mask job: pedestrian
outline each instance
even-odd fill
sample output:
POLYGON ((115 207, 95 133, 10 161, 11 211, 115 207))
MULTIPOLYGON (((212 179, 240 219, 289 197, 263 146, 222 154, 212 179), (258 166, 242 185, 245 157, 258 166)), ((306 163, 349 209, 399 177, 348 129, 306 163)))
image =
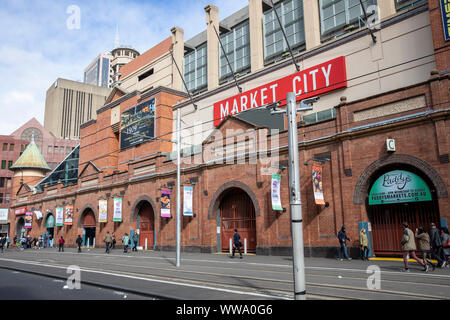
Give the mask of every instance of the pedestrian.
POLYGON ((106 245, 106 249, 105 253, 109 254, 110 252, 110 247, 113 241, 113 239, 110 233, 109 232, 108 230, 104 238, 104 241, 106 245))
POLYGON ((47 248, 48 242, 48 236, 46 232, 43 236, 43 247, 46 248, 47 248))
POLYGON ((8 236, 7 235, 6 241, 7 247, 5 248, 9 249, 11 241, 11 238, 8 236))
POLYGON ((352 260, 348 255, 346 244, 346 240, 351 241, 350 238, 347 237, 346 232, 346 227, 344 226, 343 225, 340 231, 339 230, 338 237, 340 246, 339 251, 339 260, 342 261, 343 261, 342 255, 344 255, 345 258, 350 261, 352 260))
POLYGON ((360 254, 361 258, 363 261, 368 260, 368 240, 365 228, 362 228, 359 235, 360 239, 360 254))
POLYGON ((112 233, 112 249, 115 249, 116 241, 115 233, 112 233))
POLYGON ((63 237, 64 236, 61 236, 58 242, 59 244, 59 252, 62 252, 60 251, 64 252, 64 245, 65 241, 63 237))
POLYGON ((430 239, 431 253, 432 258, 435 258, 438 262, 438 266, 442 269, 445 265, 445 259, 443 258, 442 251, 442 243, 439 230, 436 227, 435 223, 431 223, 430 226, 431 228, 429 232, 430 239))
POLYGON ((53 248, 53 236, 51 233, 48 238, 49 243, 49 247, 52 248, 53 248))
POLYGON ((415 241, 414 234, 411 229, 408 228, 408 223, 404 222, 402 225, 404 230, 403 231, 403 236, 401 240, 402 250, 403 251, 404 267, 404 268, 400 270, 403 272, 409 272, 408 264, 408 260, 410 256, 411 257, 417 261, 420 265, 426 269, 425 264, 417 257, 415 253, 416 247, 415 241))
POLYGON ((427 272, 429 270, 428 265, 431 265, 434 271, 436 267, 436 265, 432 263, 429 257, 431 257, 430 239, 429 234, 425 232, 424 228, 420 226, 421 227, 417 228, 415 232, 415 236, 418 240, 418 246, 420 251, 421 249, 423 256, 423 262, 425 266, 423 271, 427 272))
POLYGON ((132 251, 137 251, 138 240, 138 236, 137 232, 134 232, 132 239, 133 239, 133 246, 132 251))
POLYGON ((4 237, 0 236, 0 247, 2 254, 4 251, 4 246, 5 242, 6 242, 4 237))
POLYGON ((234 232, 235 232, 233 238, 233 243, 232 258, 234 258, 235 252, 237 248, 238 250, 240 255, 240 259, 244 258, 243 257, 241 250, 242 243, 240 242, 240 238, 241 238, 239 234, 237 229, 235 229, 234 232))
POLYGON ((441 241, 443 245, 442 249, 445 263, 446 263, 446 267, 449 267, 449 263, 448 261, 450 258, 450 238, 449 231, 447 227, 443 227, 442 229, 441 227, 441 241))
POLYGON ((76 240, 76 243, 78 247, 78 253, 81 253, 81 246, 83 241, 80 235, 79 234, 76 240))
POLYGON ((124 247, 124 253, 127 253, 128 252, 128 248, 130 239, 127 233, 126 232, 122 238, 122 240, 124 247))

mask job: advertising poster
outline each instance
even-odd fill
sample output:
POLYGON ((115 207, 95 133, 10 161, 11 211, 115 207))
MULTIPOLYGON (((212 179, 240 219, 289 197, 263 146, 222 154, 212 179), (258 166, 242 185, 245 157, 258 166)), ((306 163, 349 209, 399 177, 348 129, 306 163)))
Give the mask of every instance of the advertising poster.
POLYGON ((33 213, 31 212, 26 212, 25 217, 25 221, 24 228, 27 229, 31 229, 32 227, 33 213))
POLYGON ((448 0, 440 0, 441 7, 441 11, 443 23, 444 36, 446 42, 450 40, 450 1, 448 0))
POLYGON ((7 208, 5 209, 0 209, 0 221, 7 221, 8 219, 8 210, 7 208))
POLYGON ((171 194, 170 190, 162 190, 161 201, 161 217, 171 218, 170 207, 170 194, 171 194))
POLYGON ((313 187, 315 202, 318 205, 325 205, 324 197, 323 193, 322 176, 322 166, 320 165, 314 164, 312 168, 312 177, 313 187))
POLYGON ((107 221, 107 200, 99 200, 99 223, 106 223, 107 221))
POLYGON ((64 222, 64 208, 61 207, 57 207, 56 210, 56 223, 55 225, 60 227, 63 226, 64 222))
POLYGON ((276 211, 282 211, 283 209, 281 203, 280 187, 281 179, 281 175, 277 174, 272 174, 271 189, 272 209, 276 211))
POLYGON ((122 222, 122 198, 114 198, 114 206, 113 221, 116 222, 122 222))
POLYGON ((65 208, 65 215, 64 224, 67 225, 72 225, 73 221, 73 217, 74 213, 73 208, 74 210, 73 205, 67 205, 65 208))
POLYGON ((189 186, 184 186, 183 209, 183 215, 186 216, 193 216, 193 187, 189 186))
POLYGON ((369 205, 389 204, 396 203, 416 202, 425 201, 431 201, 432 199, 431 193, 427 185, 420 177, 413 173, 401 170, 396 170, 385 173, 376 180, 371 189, 369 195, 369 205))
POLYGON ((136 106, 122 113, 121 118, 120 137, 120 150, 137 145, 154 138, 154 128, 155 106, 155 98, 150 100, 136 106))
POLYGON ((28 210, 27 211, 27 207, 22 207, 24 208, 20 208, 15 210, 15 214, 16 216, 21 215, 25 215, 28 210))

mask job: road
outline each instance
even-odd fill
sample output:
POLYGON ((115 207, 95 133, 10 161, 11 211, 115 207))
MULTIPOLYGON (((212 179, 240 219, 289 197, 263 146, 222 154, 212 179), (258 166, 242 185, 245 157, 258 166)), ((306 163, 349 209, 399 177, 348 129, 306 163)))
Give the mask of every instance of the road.
MULTIPOLYGON (((242 260, 221 254, 182 253, 181 268, 175 268, 175 252, 132 252, 124 255, 118 248, 108 255, 101 249, 84 250, 81 254, 70 248, 61 254, 54 249, 16 251, 11 249, 0 256, 0 268, 12 271, 21 271, 22 275, 30 272, 65 281, 68 277, 67 267, 75 265, 80 267, 82 288, 90 285, 81 299, 90 299, 106 292, 95 292, 95 288, 107 289, 114 297, 114 290, 128 294, 130 298, 163 299, 218 300, 293 300, 292 262, 290 257, 259 256, 251 255, 245 256, 242 260)), ((307 298, 313 300, 439 300, 450 298, 450 269, 446 268, 427 273, 422 272, 418 264, 410 263, 411 273, 399 273, 402 263, 395 261, 340 261, 322 258, 305 258, 307 298), (379 286, 368 288, 368 278, 377 274, 366 272, 369 266, 379 268, 380 274, 379 286)), ((0 285, 0 294, 4 296, 4 291, 13 290, 13 286, 0 285)), ((43 296, 37 291, 30 298, 43 296)), ((62 288, 63 283, 55 282, 62 288)), ((369 281, 373 286, 375 281, 369 281)))

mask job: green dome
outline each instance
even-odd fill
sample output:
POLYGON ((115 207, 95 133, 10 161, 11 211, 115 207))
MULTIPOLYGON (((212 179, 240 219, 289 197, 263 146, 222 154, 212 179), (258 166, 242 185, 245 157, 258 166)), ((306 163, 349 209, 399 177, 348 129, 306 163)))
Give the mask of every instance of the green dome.
POLYGON ((29 169, 39 169, 48 171, 52 171, 51 170, 34 141, 34 136, 30 143, 22 154, 19 158, 14 164, 14 165, 10 167, 10 170, 29 169))

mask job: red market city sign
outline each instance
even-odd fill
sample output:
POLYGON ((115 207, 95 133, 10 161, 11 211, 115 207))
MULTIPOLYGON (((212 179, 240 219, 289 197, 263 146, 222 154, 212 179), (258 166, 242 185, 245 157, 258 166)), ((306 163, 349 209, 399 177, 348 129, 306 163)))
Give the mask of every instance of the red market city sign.
POLYGON ((25 215, 28 210, 27 211, 27 207, 22 207, 24 208, 20 208, 15 210, 15 214, 16 216, 19 215, 25 215))
POLYGON ((281 100, 280 106, 286 105, 286 97, 288 92, 293 92, 297 95, 297 101, 323 94, 341 88, 347 87, 347 80, 345 58, 346 57, 342 56, 337 58, 305 70, 296 73, 242 93, 218 102, 214 103, 213 107, 214 111, 214 125, 217 126, 222 122, 224 118, 230 115, 234 115, 246 110, 259 107, 281 100))

